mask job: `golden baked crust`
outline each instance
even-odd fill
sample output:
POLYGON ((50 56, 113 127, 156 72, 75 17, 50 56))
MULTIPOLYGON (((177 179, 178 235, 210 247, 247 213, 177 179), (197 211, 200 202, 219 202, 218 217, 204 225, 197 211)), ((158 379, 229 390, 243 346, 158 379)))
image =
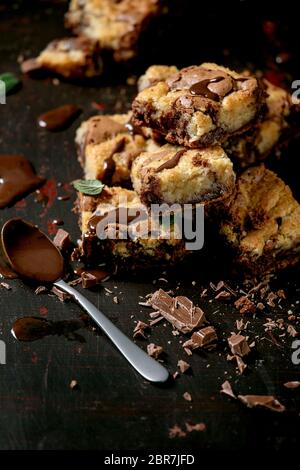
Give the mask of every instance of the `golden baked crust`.
POLYGON ((122 115, 100 116, 95 116, 86 121, 77 129, 75 141, 77 146, 79 160, 83 166, 86 179, 98 179, 109 185, 122 184, 126 184, 130 183, 130 171, 133 160, 143 151, 147 149, 147 140, 141 135, 132 133, 125 127, 130 117, 127 113, 122 115))
POLYGON ((260 114, 265 102, 265 95, 264 88, 255 77, 241 75, 228 69, 212 63, 205 63, 200 66, 192 66, 184 69, 170 76, 166 80, 160 81, 154 85, 141 91, 132 103, 133 115, 133 123, 138 126, 150 127, 163 134, 168 142, 194 148, 223 142, 230 136, 243 130, 254 123, 260 114))
POLYGON ((164 203, 171 204, 219 202, 223 198, 228 198, 234 189, 235 177, 232 162, 220 146, 208 147, 204 149, 187 149, 183 147, 167 144, 153 152, 143 152, 133 163, 131 174, 133 186, 144 204, 148 205, 152 203, 164 203))
MULTIPOLYGON (((105 188, 99 196, 88 196, 78 193, 78 205, 81 216, 82 240, 82 255, 88 263, 96 264, 103 261, 115 264, 124 268, 143 267, 175 263, 187 256, 188 252, 185 248, 184 241, 177 237, 172 226, 170 235, 160 223, 149 216, 146 208, 141 202, 137 194, 133 191, 119 187, 105 188), (95 227, 106 213, 116 214, 116 222, 109 222, 105 227, 105 233, 110 234, 116 229, 118 234, 127 232, 129 224, 118 223, 118 214, 123 211, 134 210, 129 215, 143 216, 139 224, 139 233, 134 236, 125 239, 117 238, 108 238, 100 240, 95 231, 95 227), (149 227, 157 234, 154 238, 149 238, 149 227)), ((135 221, 129 218, 130 227, 134 227, 135 221)))
POLYGON ((65 22, 66 26, 72 29, 75 33, 95 40, 99 43, 101 48, 114 50, 114 56, 115 60, 125 60, 129 59, 135 55, 138 40, 141 33, 146 27, 150 19, 158 13, 160 9, 160 0, 121 0, 117 1, 107 0, 71 0, 68 12, 65 17, 65 22))
POLYGON ((47 47, 42 51, 36 59, 37 64, 44 68, 56 73, 67 78, 74 78, 91 77, 100 75, 102 71, 102 62, 99 53, 99 48, 96 42, 87 38, 80 37, 76 38, 67 38, 57 39, 49 43, 47 47))
POLYGON ((155 65, 151 65, 146 71, 138 80, 138 90, 139 92, 154 85, 159 82, 168 79, 172 75, 179 71, 177 67, 175 66, 155 65))
POLYGON ((266 98, 266 113, 262 121, 257 123, 249 130, 244 133, 231 137, 225 144, 225 149, 229 156, 237 160, 241 167, 245 167, 264 159, 268 156, 270 152, 278 147, 287 136, 289 126, 288 119, 291 113, 293 107, 291 97, 289 93, 283 89, 272 84, 266 80, 263 80, 266 88, 267 97, 266 98))
POLYGON ((247 170, 237 179, 236 194, 232 202, 225 219, 221 224, 221 233, 234 251, 237 263, 243 266, 245 270, 257 274, 274 271, 297 263, 300 258, 300 206, 293 196, 289 187, 271 171, 261 165, 247 170))

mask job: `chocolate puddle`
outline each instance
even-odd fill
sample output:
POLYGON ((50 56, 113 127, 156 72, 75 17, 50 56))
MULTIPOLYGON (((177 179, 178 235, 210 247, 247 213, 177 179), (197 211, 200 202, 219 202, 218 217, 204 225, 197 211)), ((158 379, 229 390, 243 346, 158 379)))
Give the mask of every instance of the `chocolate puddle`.
POLYGON ((36 174, 30 162, 25 157, 17 155, 5 155, 0 155, 0 208, 10 206, 16 201, 21 199, 28 194, 32 192, 44 184, 46 180, 36 174))
POLYGON ((19 319, 14 322, 12 327, 11 332, 15 339, 26 342, 39 340, 45 337, 53 335, 64 336, 68 339, 72 340, 77 339, 84 341, 84 339, 79 335, 73 334, 78 330, 87 326, 88 317, 79 319, 75 319, 53 322, 46 319, 32 316, 33 317, 24 317, 19 319))
POLYGON ((50 131, 56 131, 61 130, 65 128, 73 122, 78 116, 81 112, 81 109, 77 106, 72 104, 68 104, 48 111, 44 113, 38 117, 38 122, 39 126, 46 129, 50 131))
POLYGON ((4 253, 13 269, 22 277, 28 278, 40 282, 53 282, 61 278, 63 274, 64 262, 60 253, 49 238, 33 225, 26 222, 21 219, 16 218, 6 222, 2 229, 2 242, 4 253))

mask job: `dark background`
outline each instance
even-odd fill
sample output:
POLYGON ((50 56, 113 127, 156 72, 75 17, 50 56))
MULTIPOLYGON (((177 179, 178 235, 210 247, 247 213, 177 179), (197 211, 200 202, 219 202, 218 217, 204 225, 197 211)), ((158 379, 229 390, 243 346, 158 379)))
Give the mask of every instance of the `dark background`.
MULTIPOLYGON (((249 362, 248 371, 242 376, 237 375, 233 364, 226 361, 226 339, 235 328, 235 320, 241 317, 233 306, 214 301, 211 290, 208 298, 200 299, 200 291, 211 280, 220 280, 218 271, 208 275, 208 266, 197 259, 188 273, 169 282, 158 281, 154 287, 152 273, 142 279, 124 278, 106 281, 106 286, 118 295, 121 303, 117 306, 102 288, 84 293, 130 336, 136 320, 148 319, 148 311, 138 305, 139 297, 153 291, 158 286, 165 288, 179 287, 178 292, 188 295, 203 308, 212 324, 216 326, 220 339, 217 351, 209 353, 196 353, 188 359, 168 325, 152 328, 151 341, 163 346, 166 352, 165 363, 171 372, 175 372, 178 359, 182 358, 191 363, 193 374, 181 376, 173 384, 163 387, 149 385, 135 373, 104 336, 89 329, 79 331, 82 341, 69 341, 64 337, 53 336, 33 343, 18 343, 10 334, 12 323, 22 316, 43 315, 52 320, 77 318, 82 310, 72 302, 62 303, 55 297, 33 295, 32 289, 18 281, 10 281, 12 291, 0 290, 0 333, 7 346, 7 365, 0 365, 0 448, 8 450, 23 449, 163 449, 192 450, 196 455, 202 449, 225 450, 296 450, 300 443, 299 430, 299 390, 289 391, 282 386, 285 381, 300 379, 299 368, 291 363, 291 338, 279 339, 282 346, 278 347, 265 335, 263 325, 267 317, 286 318, 288 309, 299 315, 299 295, 298 272, 288 273, 275 282, 276 286, 284 288, 288 294, 288 300, 282 302, 282 310, 269 308, 250 322, 248 333, 251 340, 256 338, 256 350, 249 362), (261 410, 249 410, 219 393, 222 384, 228 378, 237 392, 243 394, 275 394, 287 407, 286 413, 277 414, 261 410), (168 429, 176 424, 184 427, 186 421, 192 423, 205 422, 207 431, 188 434, 185 438, 169 440, 168 429), (78 381, 80 389, 75 391, 68 388, 72 378, 78 381), (181 397, 186 390, 191 393, 193 400, 190 404, 181 397)), ((170 15, 156 21, 142 39, 139 60, 123 66, 107 63, 105 75, 97 82, 86 84, 60 82, 54 86, 52 78, 36 80, 23 76, 21 89, 7 98, 7 104, 0 107, 0 153, 23 153, 33 162, 38 172, 48 178, 48 194, 50 201, 46 208, 35 202, 33 194, 0 214, 1 223, 16 215, 36 223, 45 230, 52 232, 52 220, 62 218, 74 241, 79 235, 76 216, 72 211, 74 194, 68 182, 81 177, 82 172, 76 158, 73 135, 80 122, 96 112, 91 103, 101 103, 104 113, 127 111, 136 88, 126 84, 126 76, 137 75, 152 63, 167 63, 181 66, 208 60, 239 67, 259 68, 271 79, 288 87, 293 79, 297 79, 298 58, 296 49, 297 21, 286 3, 286 10, 261 5, 259 10, 254 2, 182 2, 175 0, 170 15), (44 111, 66 103, 76 103, 84 109, 83 115, 66 131, 53 134, 37 128, 37 117, 44 111), (71 201, 57 201, 56 194, 71 194, 71 201), (276 64, 276 57, 284 52, 284 64, 276 64), (59 182, 68 184, 60 188, 59 182)), ((18 57, 34 57, 52 39, 66 35, 63 25, 63 14, 67 7, 66 2, 0 2, 0 72, 19 72, 18 57)), ((281 160, 271 159, 270 164, 292 187, 298 195, 298 147, 294 144, 281 160)), ((146 348, 147 341, 139 341, 140 346, 146 348)))

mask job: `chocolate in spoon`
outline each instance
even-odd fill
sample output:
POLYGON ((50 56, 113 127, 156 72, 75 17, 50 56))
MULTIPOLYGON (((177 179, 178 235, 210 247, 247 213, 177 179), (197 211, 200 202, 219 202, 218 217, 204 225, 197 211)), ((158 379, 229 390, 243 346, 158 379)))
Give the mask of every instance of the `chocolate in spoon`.
POLYGON ((4 253, 10 265, 21 277, 40 282, 49 282, 67 292, 76 300, 101 328, 128 361, 143 377, 152 382, 165 382, 169 376, 168 372, 164 367, 149 356, 134 343, 112 323, 109 319, 81 294, 62 279, 64 270, 64 262, 61 254, 49 238, 35 226, 18 218, 14 218, 6 222, 3 227, 1 233, 1 237, 4 253))

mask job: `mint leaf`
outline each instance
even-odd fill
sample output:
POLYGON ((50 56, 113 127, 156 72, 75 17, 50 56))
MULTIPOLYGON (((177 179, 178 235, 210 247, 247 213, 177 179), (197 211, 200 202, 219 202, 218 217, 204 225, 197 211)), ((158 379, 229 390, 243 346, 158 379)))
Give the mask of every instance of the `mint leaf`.
POLYGON ((73 182, 73 185, 77 191, 87 195, 97 195, 101 193, 105 185, 100 181, 98 180, 77 180, 73 182))
POLYGON ((6 89, 6 93, 8 93, 16 87, 20 82, 20 81, 14 74, 10 73, 2 73, 4 74, 0 74, 0 80, 4 82, 5 84, 6 89))

